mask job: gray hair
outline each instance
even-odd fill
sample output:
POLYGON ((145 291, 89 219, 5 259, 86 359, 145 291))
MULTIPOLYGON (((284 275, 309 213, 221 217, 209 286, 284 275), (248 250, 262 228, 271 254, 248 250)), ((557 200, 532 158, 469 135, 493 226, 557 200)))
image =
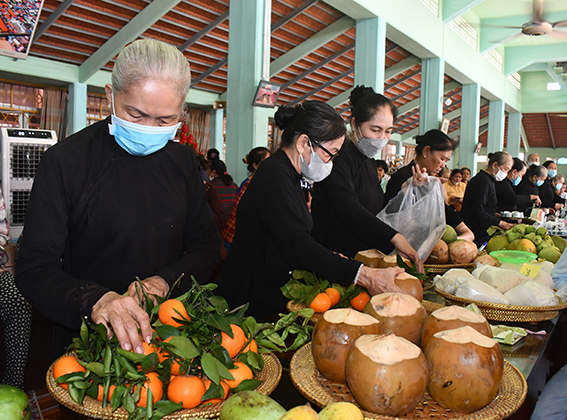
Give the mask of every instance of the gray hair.
POLYGON ((190 66, 182 52, 170 45, 163 42, 151 39, 140 39, 126 46, 117 56, 112 73, 112 87, 117 91, 125 91, 132 85, 151 79, 156 79, 171 82, 175 84, 180 97, 185 98, 189 90, 191 78, 190 71, 190 66))
POLYGON ((497 151, 499 152, 489 153, 488 156, 488 166, 492 166, 496 161, 499 166, 501 166, 510 161, 513 163, 513 159, 512 159, 511 155, 506 152, 502 151, 497 151))
POLYGON ((565 181, 565 177, 563 175, 559 174, 558 173, 555 177, 551 178, 551 180, 556 182, 557 183, 564 183, 559 181, 561 180, 565 181))

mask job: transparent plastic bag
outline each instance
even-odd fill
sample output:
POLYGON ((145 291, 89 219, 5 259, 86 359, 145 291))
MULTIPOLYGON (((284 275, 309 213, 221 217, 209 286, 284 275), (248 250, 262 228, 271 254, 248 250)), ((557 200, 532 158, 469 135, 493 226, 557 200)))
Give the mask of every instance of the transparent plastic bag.
POLYGON ((407 184, 386 206, 376 217, 383 221, 402 235, 417 252, 422 260, 426 259, 435 245, 443 235, 446 226, 445 217, 445 206, 441 184, 438 178, 430 176, 425 184, 421 186, 415 186, 411 177, 407 184))

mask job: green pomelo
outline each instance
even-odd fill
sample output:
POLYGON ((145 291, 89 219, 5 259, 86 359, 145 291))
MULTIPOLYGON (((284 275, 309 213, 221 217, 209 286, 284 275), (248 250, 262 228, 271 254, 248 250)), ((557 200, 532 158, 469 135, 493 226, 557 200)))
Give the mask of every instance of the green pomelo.
POLYGON ((28 404, 28 397, 22 390, 8 385, 0 385, 0 419, 5 420, 29 420, 31 413, 28 404))
POLYGON ((553 241, 555 246, 559 249, 562 254, 567 245, 567 241, 561 237, 560 236, 552 235, 551 237, 553 241))
POLYGON ((561 252, 555 247, 546 247, 548 248, 544 248, 539 252, 538 257, 544 259, 553 263, 556 263, 560 257, 561 256, 561 252))
POLYGON ((534 244, 534 243, 527 239, 517 239, 513 241, 507 246, 507 249, 512 250, 516 250, 530 252, 536 254, 537 254, 537 250, 535 245, 534 244))
POLYGON ((446 229, 441 239, 447 244, 449 244, 457 240, 458 236, 455 230, 452 226, 448 225, 446 225, 446 229))
POLYGON ((488 254, 489 254, 494 251, 499 251, 497 250, 505 249, 509 244, 509 242, 506 236, 507 235, 499 235, 493 237, 488 241, 486 249, 488 254))
POLYGON ((282 416, 286 414, 286 410, 274 400, 266 395, 260 393, 256 391, 242 391, 230 397, 225 401, 221 410, 219 420, 279 420, 282 416))

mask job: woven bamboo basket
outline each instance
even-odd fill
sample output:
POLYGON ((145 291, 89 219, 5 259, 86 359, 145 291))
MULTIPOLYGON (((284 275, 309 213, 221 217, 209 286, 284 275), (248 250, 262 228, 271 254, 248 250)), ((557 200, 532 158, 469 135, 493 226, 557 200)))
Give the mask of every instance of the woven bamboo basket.
MULTIPOLYGON (((104 409, 101 402, 86 396, 83 401, 83 405, 78 404, 72 400, 68 392, 56 383, 53 374, 53 363, 48 370, 46 377, 47 387, 49 391, 55 399, 58 402, 71 410, 91 419, 112 420, 128 420, 128 414, 125 409, 121 407, 113 412, 109 403, 104 409)), ((263 381, 255 391, 268 395, 275 390, 280 381, 282 373, 282 366, 276 356, 271 354, 261 354, 264 361, 264 367, 257 375, 257 379, 263 381)), ((183 409, 175 412, 162 418, 165 420, 184 419, 210 419, 217 418, 220 414, 221 409, 224 402, 190 409, 183 409)))
MULTIPOLYGON (((407 419, 444 419, 457 417, 465 420, 480 419, 484 420, 501 419, 508 417, 520 408, 524 401, 527 393, 527 383, 521 373, 513 366, 505 360, 502 382, 498 393, 494 400, 487 406, 480 410, 467 415, 460 415, 440 406, 426 393, 424 398, 412 412, 402 417, 395 417, 380 415, 362 410, 366 419, 382 419, 386 420, 407 419)), ((318 372, 313 359, 310 342, 296 352, 292 359, 290 367, 290 376, 297 389, 309 400, 320 407, 324 407, 335 402, 346 401, 356 403, 346 384, 329 381, 318 372)))
POLYGON ((558 316, 560 310, 567 308, 567 304, 563 303, 553 306, 520 306, 485 302, 462 298, 446 293, 435 287, 435 292, 445 298, 447 305, 467 306, 472 303, 476 304, 486 319, 494 321, 507 322, 523 322, 536 323, 552 319, 558 316))
POLYGON ((474 264, 470 263, 471 264, 424 264, 424 268, 425 267, 428 274, 443 274, 449 270, 455 268, 462 268, 471 271, 474 269, 474 264))

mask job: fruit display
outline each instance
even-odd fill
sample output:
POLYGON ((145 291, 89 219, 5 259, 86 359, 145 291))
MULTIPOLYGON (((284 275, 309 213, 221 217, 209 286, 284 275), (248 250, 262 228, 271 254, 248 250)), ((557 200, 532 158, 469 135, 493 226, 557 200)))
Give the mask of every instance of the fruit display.
POLYGON ((440 265, 446 264, 461 265, 467 265, 472 263, 478 255, 478 248, 474 243, 469 241, 458 239, 456 231, 449 225, 446 225, 446 230, 442 237, 433 248, 427 259, 425 260, 425 264, 440 265))
POLYGON ((218 408, 231 393, 255 389, 263 383, 260 379, 265 360, 261 353, 293 350, 303 346, 311 337, 312 328, 308 322, 314 311, 308 308, 281 316, 277 323, 260 323, 245 314, 248 304, 231 311, 224 298, 214 295, 215 284, 200 285, 193 279, 189 291, 177 298, 157 297, 157 306, 145 292, 139 296, 140 303, 148 313, 154 333, 150 343, 144 343, 144 354, 121 349, 115 334, 110 340, 105 325, 82 324, 79 337, 74 339, 71 353, 58 359, 52 366, 54 387, 67 389, 69 398, 81 407, 86 397, 99 400, 101 409, 111 406, 113 412, 122 406, 129 419, 159 419, 178 410, 219 404, 218 408))
POLYGON ((486 231, 492 236, 487 244, 486 249, 489 254, 492 252, 505 249, 510 250, 517 250, 530 252, 536 254, 541 259, 556 263, 564 250, 567 244, 565 240, 559 236, 549 234, 547 230, 543 227, 536 227, 532 225, 519 224, 506 231, 496 226, 492 226, 486 231))

